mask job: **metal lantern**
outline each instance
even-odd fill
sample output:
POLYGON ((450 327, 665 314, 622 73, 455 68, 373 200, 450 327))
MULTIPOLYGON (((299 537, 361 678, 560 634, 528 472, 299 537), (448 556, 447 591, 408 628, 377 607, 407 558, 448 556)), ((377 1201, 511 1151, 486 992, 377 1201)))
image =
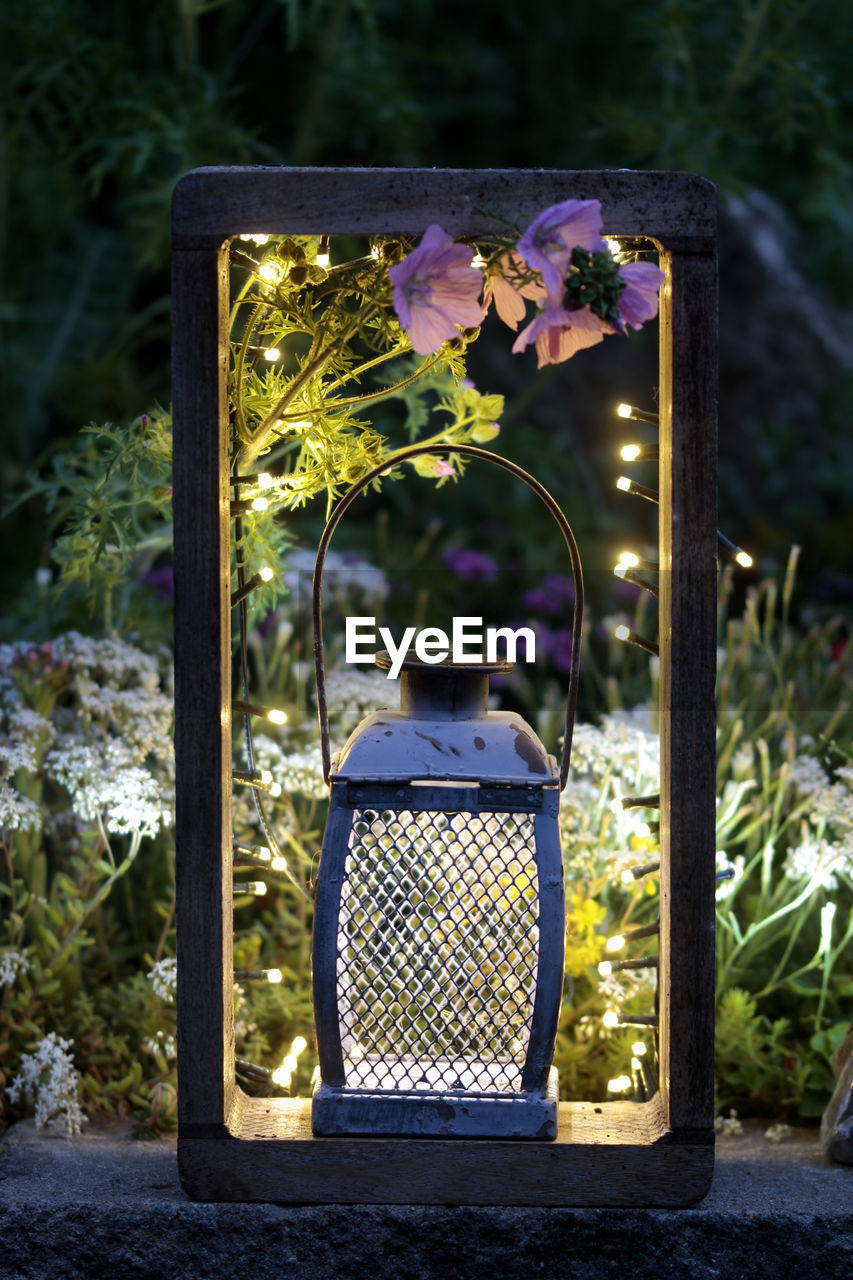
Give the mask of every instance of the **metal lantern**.
MULTIPOLYGON (((411 654, 403 661, 399 710, 377 709, 357 726, 342 751, 330 760, 320 618, 323 563, 332 532, 346 507, 388 464, 363 478, 338 507, 321 542, 313 587, 318 691, 326 777, 331 783, 331 800, 318 877, 313 942, 314 997, 320 1076, 311 1107, 315 1134, 363 1134, 551 1139, 557 1136, 557 1077, 551 1064, 563 987, 564 927, 563 869, 557 821, 560 791, 567 774, 577 688, 582 592, 579 558, 570 528, 547 492, 516 465, 479 449, 458 446, 452 451, 486 459, 523 478, 548 505, 561 527, 570 552, 575 585, 573 645, 562 769, 519 714, 488 710, 489 674, 511 670, 510 663, 477 661, 422 662, 411 654)), ((435 447, 414 447, 401 458, 436 452, 435 447)), ((391 667, 390 654, 377 655, 378 666, 391 667)))

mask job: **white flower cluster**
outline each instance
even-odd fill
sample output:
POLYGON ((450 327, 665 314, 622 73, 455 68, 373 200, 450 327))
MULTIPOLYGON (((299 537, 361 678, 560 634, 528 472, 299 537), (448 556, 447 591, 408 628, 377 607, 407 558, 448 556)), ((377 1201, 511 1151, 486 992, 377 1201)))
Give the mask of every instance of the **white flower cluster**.
POLYGON ((322 756, 319 741, 309 746, 289 746, 287 740, 283 743, 264 734, 257 734, 254 739, 256 767, 269 770, 285 792, 296 792, 318 799, 328 798, 328 789, 323 778, 322 756))
POLYGON ((22 770, 31 772, 37 767, 33 748, 25 742, 11 740, 0 743, 0 828, 8 830, 36 830, 40 824, 40 811, 35 803, 16 789, 8 777, 22 770))
POLYGON ((155 994, 165 1001, 173 1003, 176 989, 177 977, 177 959, 167 957, 156 962, 146 976, 152 984, 155 994))
POLYGON ((11 1102, 16 1105, 25 1094, 35 1101, 35 1122, 37 1128, 47 1127, 69 1137, 80 1133, 86 1120, 79 1103, 79 1074, 74 1066, 70 1052, 71 1042, 51 1032, 41 1040, 34 1053, 22 1055, 20 1074, 13 1081, 7 1092, 11 1102))
POLYGON ((19 975, 28 971, 30 967, 29 959, 25 954, 15 949, 8 949, 0 952, 0 987, 12 986, 19 975))
POLYGON ((388 681, 384 672, 377 670, 359 670, 349 667, 331 669, 326 675, 326 691, 330 723, 340 725, 348 734, 361 719, 372 711, 397 706, 399 699, 398 684, 388 681))
MULTIPOLYGON (((350 553, 330 551, 326 556, 323 577, 323 595, 344 610, 356 599, 367 605, 376 605, 385 600, 389 592, 389 583, 383 571, 366 561, 350 553)), ((316 557, 314 551, 292 550, 287 554, 287 567, 282 578, 296 604, 303 604, 311 598, 311 587, 316 557)))
POLYGON ((53 777, 69 791, 75 813, 85 821, 93 822, 102 814, 108 831, 118 834, 137 832, 141 835, 153 837, 171 818, 170 795, 164 795, 161 783, 148 770, 133 763, 133 754, 122 739, 99 744, 67 742, 61 754, 57 753, 51 761, 53 777))
POLYGON ((845 765, 836 771, 835 781, 828 777, 818 757, 800 754, 794 761, 791 770, 791 777, 798 794, 809 802, 809 822, 812 829, 804 828, 800 843, 789 851, 784 866, 786 876, 792 880, 807 879, 828 890, 838 886, 838 872, 853 879, 853 765, 845 765))
POLYGON ((652 731, 645 708, 632 712, 612 713, 604 717, 600 728, 589 724, 576 724, 573 737, 570 778, 560 804, 560 822, 568 866, 589 866, 590 856, 598 852, 606 857, 608 875, 618 876, 622 870, 636 862, 636 856, 624 856, 632 838, 642 834, 641 824, 655 816, 642 809, 621 809, 623 797, 654 794, 659 791, 659 737, 652 731))
POLYGON ((36 803, 16 791, 9 777, 22 768, 36 773, 41 759, 43 774, 67 790, 73 816, 86 825, 100 818, 111 833, 151 837, 172 821, 174 766, 171 698, 161 690, 157 659, 116 638, 96 639, 70 632, 40 647, 26 642, 0 646, 0 716, 9 740, 0 749, 0 826, 13 829, 37 829, 44 820, 36 803), (15 677, 21 670, 27 680, 54 679, 64 671, 65 681, 48 719, 25 705, 15 677))

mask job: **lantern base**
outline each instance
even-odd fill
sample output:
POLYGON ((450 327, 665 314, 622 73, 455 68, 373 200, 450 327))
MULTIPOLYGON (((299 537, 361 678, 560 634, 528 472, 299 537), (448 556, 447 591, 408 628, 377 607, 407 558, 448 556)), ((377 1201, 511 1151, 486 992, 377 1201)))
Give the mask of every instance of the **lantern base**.
POLYGON ((558 1081, 556 1069, 551 1068, 545 1090, 481 1093, 458 1091, 435 1092, 421 1088, 386 1090, 328 1085, 319 1080, 312 1099, 312 1131, 319 1136, 369 1136, 493 1138, 551 1141, 557 1137, 558 1081))

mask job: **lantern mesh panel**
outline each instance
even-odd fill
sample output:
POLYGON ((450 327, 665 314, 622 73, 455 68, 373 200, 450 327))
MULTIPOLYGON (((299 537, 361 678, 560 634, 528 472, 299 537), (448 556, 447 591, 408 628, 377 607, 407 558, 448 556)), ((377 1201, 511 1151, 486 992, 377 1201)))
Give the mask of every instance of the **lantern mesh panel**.
POLYGON ((521 813, 457 813, 453 812, 355 810, 341 895, 337 969, 338 1007, 347 1087, 374 1090, 435 1090, 495 1093, 518 1091, 530 1032, 538 964, 538 884, 532 815, 521 813))

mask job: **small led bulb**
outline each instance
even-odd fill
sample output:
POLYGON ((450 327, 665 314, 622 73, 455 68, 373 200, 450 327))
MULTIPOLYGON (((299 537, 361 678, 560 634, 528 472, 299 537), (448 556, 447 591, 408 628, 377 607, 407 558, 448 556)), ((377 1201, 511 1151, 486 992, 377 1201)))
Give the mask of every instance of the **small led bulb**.
POLYGON ((753 557, 748 553, 742 550, 739 550, 735 557, 736 562, 740 565, 745 568, 751 567, 753 564, 753 557))
POLYGON ((282 872, 286 871, 288 866, 286 858, 282 856, 277 856, 271 860, 271 868, 273 871, 282 872))
POLYGON ((632 482, 629 477, 619 476, 616 481, 616 488, 624 492, 630 490, 632 482))
POLYGON ((620 1022, 619 1014, 614 1010, 607 1010, 604 1014, 602 1020, 604 1026, 611 1029, 617 1027, 620 1022))
POLYGON ((619 241, 615 239, 605 237, 605 243, 611 255, 618 253, 621 249, 619 241))
POLYGON ((622 551, 619 556, 619 562, 623 565, 630 568, 637 567, 639 564, 639 557, 634 553, 630 551, 622 551))
POLYGON ((264 566, 259 571, 259 577, 265 582, 271 581, 274 576, 274 570, 268 566, 264 566))
POLYGON ((642 1041, 638 1041, 631 1044, 631 1053, 638 1057, 641 1057, 646 1054, 647 1050, 646 1044, 642 1041))
POLYGON ((624 1074, 608 1081, 607 1090, 610 1093, 616 1093, 627 1092, 631 1087, 631 1079, 624 1074))
POLYGON ((284 725, 287 721, 287 715, 285 711, 277 708, 273 708, 268 711, 267 716, 268 721, 277 725, 284 725))
POLYGON ((269 500, 265 497, 260 496, 254 498, 251 503, 252 510, 259 512, 266 511, 269 507, 269 500))
POLYGON ((273 285, 277 284, 281 279, 283 272, 282 268, 273 261, 267 260, 259 267, 258 272, 259 276, 266 284, 273 285))
POLYGON ((316 259, 316 265, 324 269, 328 269, 330 265, 330 255, 328 251, 324 252, 318 252, 316 259))
POLYGON ((623 446, 620 452, 621 458, 626 461, 634 461, 639 457, 641 449, 639 445, 635 443, 631 443, 623 446))
POLYGON ((631 404, 621 403, 617 407, 617 415, 623 418, 630 418, 633 412, 631 404))
POLYGON ((279 359, 281 355, 280 349, 274 346, 267 348, 264 352, 264 356, 266 360, 273 362, 279 359))
POLYGON ((298 1057, 307 1047, 307 1040, 302 1036, 297 1036, 294 1040, 291 1046, 291 1053, 294 1057, 298 1057))
POLYGON ((631 1067, 633 1071, 641 1071, 641 1063, 639 1059, 634 1055, 631 1059, 631 1067))
POLYGON ((281 984, 283 976, 281 970, 277 968, 268 969, 266 975, 268 983, 273 984, 281 984))
POLYGON ((258 475, 257 480, 258 485, 262 488, 271 488, 275 483, 275 478, 271 473, 263 472, 258 475))
POLYGON ((283 1066, 273 1070, 272 1077, 272 1081, 280 1087, 285 1089, 289 1087, 292 1073, 283 1066))
POLYGON ((621 562, 614 566, 613 571, 614 575, 621 579, 624 579, 628 568, 628 566, 621 562))
POLYGON ((651 834, 651 828, 647 822, 642 822, 635 828, 635 833, 638 837, 643 839, 648 838, 651 834))
POLYGON ((598 963, 598 971, 600 976, 605 977, 612 975, 612 963, 605 960, 598 963))
POLYGON ((621 950, 625 944, 624 935, 618 934, 607 939, 606 948, 609 952, 615 952, 621 950))
POLYGON ((630 636, 630 629, 624 624, 620 624, 615 628, 614 633, 615 638, 626 642, 630 636))
POLYGON ((259 781, 265 785, 271 784, 273 780, 273 774, 268 770, 261 770, 259 781))
POLYGON ((626 886, 634 883, 634 876, 632 871, 625 869, 621 874, 621 883, 626 886))
POLYGON ((276 782, 272 784, 269 788, 269 794, 275 798, 279 797, 282 793, 282 789, 281 784, 276 782))

